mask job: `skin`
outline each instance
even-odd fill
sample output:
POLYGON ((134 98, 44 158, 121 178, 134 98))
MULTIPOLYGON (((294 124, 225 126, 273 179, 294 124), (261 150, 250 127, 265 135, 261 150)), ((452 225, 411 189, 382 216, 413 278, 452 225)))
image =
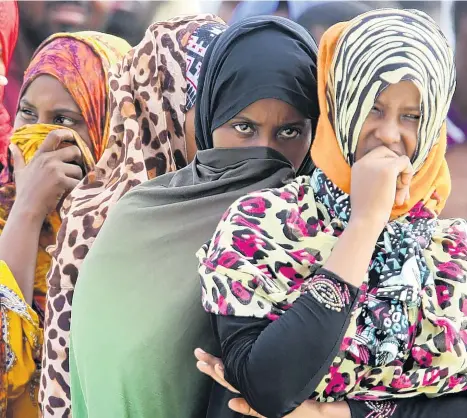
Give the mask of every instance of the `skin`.
POLYGON ((189 162, 193 161, 194 158, 197 151, 197 148, 195 136, 195 107, 193 106, 185 115, 185 135, 187 154, 187 161, 189 162))
MULTIPOLYGON (((10 144, 10 150, 14 159, 15 173, 16 198, 3 232, 0 237, 0 259, 6 262, 19 286, 27 303, 31 304, 33 296, 36 260, 41 229, 46 216, 57 208, 58 203, 78 184, 83 175, 82 168, 76 164, 82 164, 82 157, 79 148, 72 144, 73 138, 69 131, 57 129, 49 134, 27 166, 20 150, 16 145, 10 144)), ((88 130, 78 107, 64 87, 55 78, 48 76, 41 76, 32 82, 21 99, 14 125, 15 129, 27 124, 43 123, 60 125, 71 128, 78 132, 84 141, 92 148, 88 130)))
MULTIPOLYGON (((366 119, 359 134, 355 163, 352 167, 351 198, 352 213, 347 227, 340 237, 331 254, 323 267, 336 274, 344 280, 358 287, 362 284, 378 238, 389 218, 394 204, 402 204, 409 196, 409 189, 413 174, 413 169, 410 161, 416 149, 420 112, 420 94, 415 85, 410 82, 401 82, 384 89, 366 119)), ((346 402, 320 404, 313 401, 306 401, 286 418, 351 418, 350 409, 346 402)), ((239 393, 224 378, 222 361, 197 348, 195 352, 198 369, 234 393, 239 393)), ((242 398, 230 401, 229 407, 237 412, 250 416, 264 418, 250 407, 242 398)))
POLYGON ((61 83, 56 78, 46 75, 41 75, 32 82, 20 100, 19 107, 14 123, 14 130, 28 124, 35 124, 39 123, 60 125, 75 130, 91 149, 92 145, 87 126, 79 108, 71 96, 61 83))
POLYGON ((381 145, 385 146, 396 154, 400 156, 404 155, 412 158, 416 150, 420 115, 420 93, 416 86, 410 81, 404 81, 394 85, 390 86, 381 93, 365 121, 360 132, 356 155, 357 161, 374 149, 381 145))
POLYGON ((244 109, 233 118, 213 132, 214 148, 256 147, 260 146, 272 148, 284 155, 292 164, 295 169, 299 168, 310 147, 312 134, 311 121, 307 119, 294 107, 280 100, 272 99, 263 99, 257 101, 244 109))

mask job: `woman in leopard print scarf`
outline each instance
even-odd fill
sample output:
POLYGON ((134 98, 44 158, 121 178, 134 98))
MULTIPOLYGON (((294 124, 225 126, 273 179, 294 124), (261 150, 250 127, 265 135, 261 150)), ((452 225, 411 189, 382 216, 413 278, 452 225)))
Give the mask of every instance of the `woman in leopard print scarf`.
POLYGON ((188 135, 194 123, 187 116, 194 117, 192 108, 196 94, 196 86, 201 60, 210 41, 226 27, 221 19, 211 15, 202 15, 176 18, 150 26, 143 39, 110 74, 111 122, 109 144, 97 166, 73 191, 65 201, 61 213, 63 222, 58 234, 56 246, 52 250, 53 263, 48 278, 48 299, 45 323, 45 348, 40 395, 44 417, 70 417, 71 409, 68 357, 68 347, 72 300, 79 269, 102 226, 109 211, 122 196, 135 186, 162 174, 173 171, 185 166, 195 153, 194 134, 188 135))

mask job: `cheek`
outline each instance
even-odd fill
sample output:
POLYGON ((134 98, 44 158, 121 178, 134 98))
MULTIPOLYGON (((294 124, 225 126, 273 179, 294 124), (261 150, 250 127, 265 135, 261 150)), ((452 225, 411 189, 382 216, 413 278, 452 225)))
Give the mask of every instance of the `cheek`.
POLYGON ((406 146, 407 150, 407 154, 409 158, 413 158, 414 155, 416 150, 418 138, 418 130, 417 132, 413 132, 408 136, 406 146))
POLYGON ((13 126, 14 130, 18 129, 23 126, 27 124, 20 115, 20 113, 18 113, 15 118, 13 126))
POLYGON ((404 144, 407 155, 410 159, 412 159, 415 153, 417 147, 418 139, 418 133, 419 125, 415 123, 412 123, 411 125, 407 127, 403 135, 404 140, 404 144))
POLYGON ((368 137, 368 133, 372 131, 371 121, 367 119, 363 124, 361 128, 360 132, 358 136, 357 145, 355 153, 355 161, 361 158, 365 153, 366 141, 365 139, 368 137))
POLYGON ((295 169, 299 169, 306 156, 310 152, 311 140, 311 134, 310 137, 301 141, 297 141, 286 144, 277 149, 280 152, 291 162, 295 169))
POLYGON ((241 142, 236 136, 233 131, 230 127, 221 126, 215 130, 212 135, 213 137, 213 143, 215 148, 232 148, 241 146, 241 142))

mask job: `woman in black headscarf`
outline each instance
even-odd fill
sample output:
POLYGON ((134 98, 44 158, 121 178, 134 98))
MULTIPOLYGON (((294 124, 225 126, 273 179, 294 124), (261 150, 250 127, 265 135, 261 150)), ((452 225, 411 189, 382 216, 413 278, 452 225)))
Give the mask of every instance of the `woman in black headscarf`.
POLYGON ((192 357, 193 349, 199 345, 214 350, 214 341, 208 317, 199 305, 200 294, 195 252, 211 235, 223 212, 236 199, 251 191, 280 186, 293 179, 297 172, 311 173, 309 150, 318 115, 316 71, 317 46, 306 30, 284 18, 262 17, 246 20, 233 26, 217 38, 206 53, 198 87, 196 107, 196 137, 199 150, 194 161, 184 169, 152 179, 128 192, 113 209, 82 266, 74 297, 71 355, 72 397, 79 393, 92 397, 92 409, 86 399, 80 401, 88 410, 72 410, 75 417, 109 416, 109 407, 115 416, 205 418, 211 383, 197 372, 192 357), (116 410, 116 404, 122 405, 122 410, 116 410))

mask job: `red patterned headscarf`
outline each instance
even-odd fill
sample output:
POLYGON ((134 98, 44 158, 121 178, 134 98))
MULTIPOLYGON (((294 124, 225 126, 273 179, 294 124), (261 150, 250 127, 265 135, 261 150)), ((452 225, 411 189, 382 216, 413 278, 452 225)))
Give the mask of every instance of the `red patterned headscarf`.
POLYGON ((118 43, 123 44, 128 50, 126 42, 118 38, 93 32, 92 36, 86 36, 86 31, 74 34, 56 34, 46 40, 38 49, 25 73, 23 85, 20 94, 20 98, 32 82, 40 75, 47 75, 55 77, 67 90, 79 108, 87 126, 92 143, 92 151, 96 162, 100 158, 107 145, 108 134, 107 89, 107 74, 103 66, 103 59, 107 62, 116 62, 115 55, 120 55, 118 43), (109 43, 107 38, 112 38, 113 43, 109 43), (106 49, 99 45, 104 42, 106 49))

